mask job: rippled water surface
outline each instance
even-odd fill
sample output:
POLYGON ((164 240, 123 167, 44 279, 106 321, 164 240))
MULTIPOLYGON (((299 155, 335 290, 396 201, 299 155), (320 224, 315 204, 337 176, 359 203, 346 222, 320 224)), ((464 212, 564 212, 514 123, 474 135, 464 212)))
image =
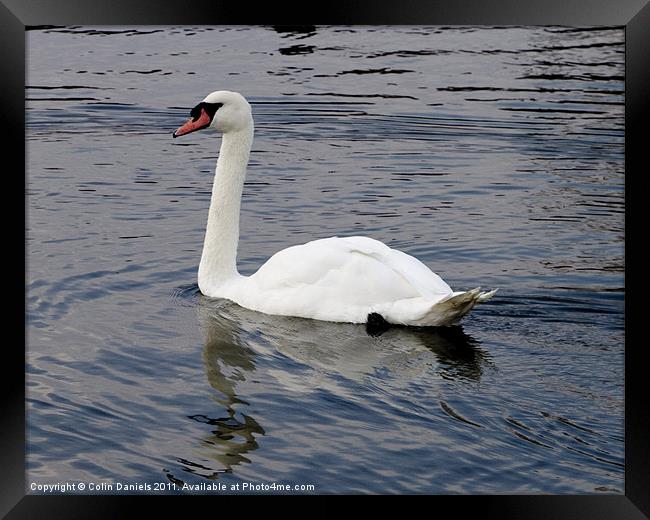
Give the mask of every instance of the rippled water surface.
POLYGON ((622 28, 488 27, 112 27, 46 27, 27 32, 28 262, 27 400, 28 483, 73 482, 135 483, 312 484, 316 493, 622 493, 624 468, 623 402, 624 362, 624 173, 623 166, 624 36, 622 28), (171 133, 206 94, 219 88, 241 91, 251 103, 257 129, 242 204, 239 268, 248 275, 279 249, 326 236, 366 234, 420 258, 456 290, 500 287, 496 297, 473 310, 460 327, 436 330, 394 329, 373 338, 361 326, 268 316, 200 296, 196 281, 219 137, 208 131, 172 141, 171 133))

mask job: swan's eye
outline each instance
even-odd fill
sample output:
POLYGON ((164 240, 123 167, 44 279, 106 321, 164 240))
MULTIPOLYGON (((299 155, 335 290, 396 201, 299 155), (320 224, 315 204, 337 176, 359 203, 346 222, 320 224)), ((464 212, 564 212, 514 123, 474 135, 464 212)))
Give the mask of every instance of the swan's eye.
POLYGON ((200 116, 201 112, 201 105, 197 105, 191 110, 190 115, 192 118, 194 122, 196 122, 200 116))
POLYGON ((198 120, 201 115, 201 110, 204 109, 209 116, 211 121, 213 119, 216 112, 223 104, 221 103, 210 103, 202 102, 197 105, 191 110, 190 114, 194 122, 198 120))

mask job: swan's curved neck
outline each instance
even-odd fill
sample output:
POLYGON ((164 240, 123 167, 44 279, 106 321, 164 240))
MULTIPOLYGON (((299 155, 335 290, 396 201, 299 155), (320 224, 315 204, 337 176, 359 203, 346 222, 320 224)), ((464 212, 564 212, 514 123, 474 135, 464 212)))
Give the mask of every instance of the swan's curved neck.
POLYGON ((215 295, 215 291, 226 282, 239 276, 236 265, 241 198, 253 137, 253 122, 243 130, 224 133, 217 163, 202 256, 199 267, 198 280, 199 287, 204 294, 215 295))

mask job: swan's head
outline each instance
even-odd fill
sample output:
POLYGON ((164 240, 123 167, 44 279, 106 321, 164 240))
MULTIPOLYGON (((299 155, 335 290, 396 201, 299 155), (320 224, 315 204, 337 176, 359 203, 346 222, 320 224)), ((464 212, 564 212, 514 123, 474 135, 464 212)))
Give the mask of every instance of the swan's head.
POLYGON ((252 126, 252 114, 250 105, 244 97, 239 93, 227 91, 215 91, 210 94, 190 111, 191 118, 173 133, 173 138, 206 128, 211 128, 223 133, 241 130, 252 126))

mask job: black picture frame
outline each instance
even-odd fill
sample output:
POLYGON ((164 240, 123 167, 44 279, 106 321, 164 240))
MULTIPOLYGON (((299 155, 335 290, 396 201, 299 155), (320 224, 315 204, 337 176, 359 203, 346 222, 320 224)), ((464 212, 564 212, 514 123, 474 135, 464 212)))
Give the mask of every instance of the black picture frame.
MULTIPOLYGON (((626 42, 625 99, 625 181, 626 203, 625 248, 626 281, 639 279, 633 276, 646 256, 632 254, 632 240, 643 241, 642 197, 645 193, 647 131, 650 118, 650 4, 644 0, 554 0, 548 1, 486 0, 405 0, 379 3, 368 0, 318 6, 308 15, 303 5, 281 9, 276 3, 256 6, 201 0, 189 3, 176 0, 115 0, 108 2, 93 0, 0 0, 0 47, 3 51, 0 80, 3 127, 2 138, 6 165, 25 163, 25 134, 18 130, 25 124, 25 32, 28 28, 49 25, 124 25, 299 24, 307 22, 314 24, 513 25, 624 26, 626 42)), ((453 507, 454 515, 464 516, 469 512, 502 519, 640 519, 650 517, 650 395, 644 363, 647 347, 638 334, 643 320, 642 285, 626 283, 625 312, 625 495, 535 496, 437 496, 433 498, 453 507)), ((17 342, 5 335, 3 372, 2 415, 0 462, 2 481, 0 488, 0 514, 9 518, 59 518, 126 517, 125 499, 132 503, 134 497, 114 496, 34 496, 25 494, 25 357, 17 342)), ((24 278, 15 276, 5 280, 5 289, 24 295, 5 312, 6 322, 17 328, 26 317, 24 278)), ((14 247, 25 251, 25 227, 13 223, 17 211, 6 202, 3 207, 14 247)), ((9 200, 21 200, 17 193, 26 185, 6 167, 4 180, 12 179, 9 200)), ((8 272, 26 272, 27 257, 23 253, 8 272)), ((26 221, 26 200, 23 207, 26 221)))

